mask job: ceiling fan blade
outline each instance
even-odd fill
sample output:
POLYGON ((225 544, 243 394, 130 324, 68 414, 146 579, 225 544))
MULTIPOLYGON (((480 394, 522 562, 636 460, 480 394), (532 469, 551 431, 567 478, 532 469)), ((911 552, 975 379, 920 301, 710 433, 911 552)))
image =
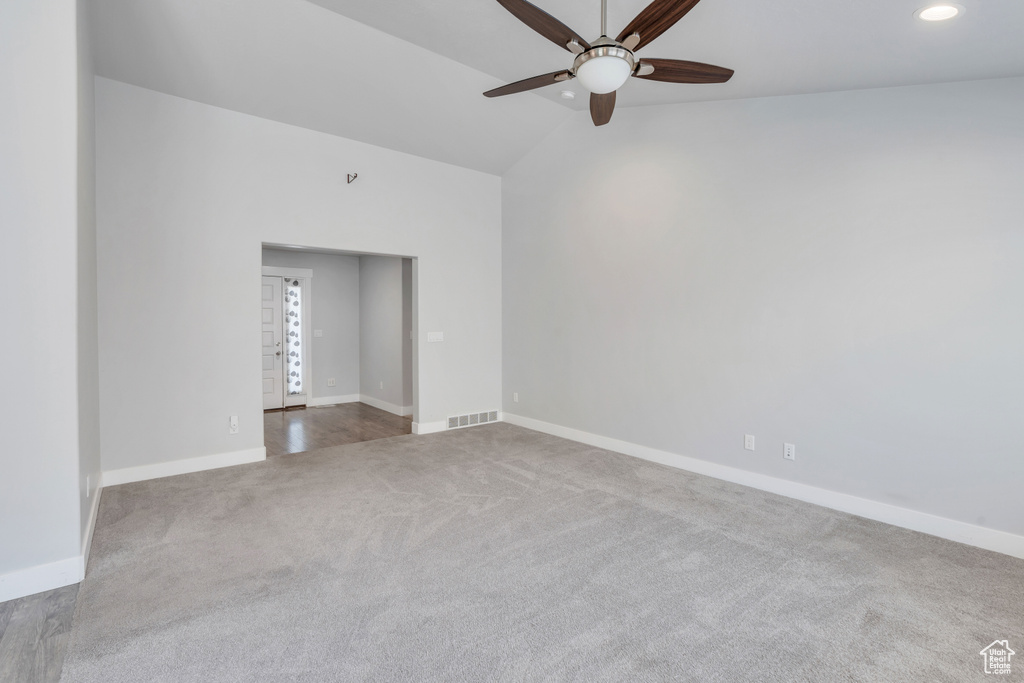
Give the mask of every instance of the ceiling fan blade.
POLYGON ((590 44, 557 19, 525 0, 497 0, 501 5, 532 29, 561 47, 568 50, 567 44, 574 40, 585 49, 590 49, 590 44))
POLYGON ((676 83, 724 83, 732 77, 734 71, 726 68, 697 62, 669 59, 642 59, 635 77, 644 79, 676 83), (645 66, 653 66, 653 72, 642 75, 645 66))
POLYGON ((695 6, 700 0, 653 0, 640 14, 635 17, 619 35, 617 39, 621 43, 634 33, 638 33, 640 37, 639 41, 633 50, 637 50, 652 41, 673 25, 695 6))
POLYGON ((559 71, 530 78, 515 82, 483 93, 486 97, 495 97, 527 91, 562 81, 566 81, 574 77, 570 71, 566 70, 559 71))
POLYGON ((605 94, 600 94, 592 93, 590 100, 590 109, 593 122, 597 126, 606 125, 610 120, 614 110, 616 98, 616 91, 605 94))

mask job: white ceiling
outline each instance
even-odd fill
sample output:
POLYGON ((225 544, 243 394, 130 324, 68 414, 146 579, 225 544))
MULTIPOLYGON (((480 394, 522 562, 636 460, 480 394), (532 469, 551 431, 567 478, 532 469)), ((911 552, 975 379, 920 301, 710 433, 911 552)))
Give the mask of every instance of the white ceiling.
MULTIPOLYGON (((571 55, 529 29, 494 0, 102 0, 94 0, 97 74, 211 104, 500 175, 576 110, 587 108, 587 94, 575 83, 490 100, 480 94, 494 86, 571 66, 571 55), (573 102, 558 97, 566 87, 579 94, 573 102)), ((695 60, 732 68, 737 72, 729 84, 681 85, 631 79, 619 93, 618 107, 820 92, 1024 75, 1024 0, 960 0, 967 13, 951 22, 927 24, 912 16, 928 0, 861 0, 846 4, 830 0, 704 0, 672 28, 640 52, 640 56, 695 60)), ((536 4, 590 40, 600 33, 600 0, 536 0, 536 4)), ((609 32, 615 34, 646 5, 648 0, 609 0, 609 32)))
POLYGON ((525 97, 498 108, 480 92, 501 84, 497 79, 303 0, 93 0, 93 34, 97 75, 200 102, 465 167, 500 175, 572 112, 538 97, 525 97))
MULTIPOLYGON (((968 9, 963 16, 945 24, 917 21, 913 12, 937 0, 772 0, 703 0, 671 29, 638 52, 640 56, 701 61, 731 68, 737 72, 729 83, 718 85, 682 85, 633 80, 619 93, 618 107, 795 94, 1024 75, 1024 2, 1020 0, 958 0, 968 9)), ((309 0, 317 4, 508 82, 571 67, 572 55, 530 30, 494 0, 309 0)), ((533 0, 535 4, 589 40, 600 36, 600 0, 533 0)), ((608 0, 608 30, 614 37, 650 0, 608 0)), ((559 103, 560 86, 551 86, 540 92, 559 103)), ((569 107, 587 109, 587 97, 579 97, 569 107)), ((570 87, 585 95, 576 82, 570 87)))

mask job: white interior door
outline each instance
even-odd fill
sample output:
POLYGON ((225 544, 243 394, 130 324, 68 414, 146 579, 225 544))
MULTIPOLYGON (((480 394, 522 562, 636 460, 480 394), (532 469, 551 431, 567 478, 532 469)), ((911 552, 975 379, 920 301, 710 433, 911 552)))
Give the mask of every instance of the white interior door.
POLYGON ((283 326, 282 277, 262 276, 262 348, 263 370, 263 410, 283 408, 285 391, 284 380, 284 363, 282 351, 283 335, 283 326))

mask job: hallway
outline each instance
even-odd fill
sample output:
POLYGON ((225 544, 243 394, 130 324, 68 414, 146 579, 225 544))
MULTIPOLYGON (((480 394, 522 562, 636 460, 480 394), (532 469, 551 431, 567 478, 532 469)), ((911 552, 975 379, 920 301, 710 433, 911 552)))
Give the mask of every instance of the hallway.
POLYGON ((402 417, 363 403, 354 402, 342 404, 276 411, 264 412, 264 432, 267 457, 292 454, 322 448, 407 434, 411 434, 411 417, 402 417))

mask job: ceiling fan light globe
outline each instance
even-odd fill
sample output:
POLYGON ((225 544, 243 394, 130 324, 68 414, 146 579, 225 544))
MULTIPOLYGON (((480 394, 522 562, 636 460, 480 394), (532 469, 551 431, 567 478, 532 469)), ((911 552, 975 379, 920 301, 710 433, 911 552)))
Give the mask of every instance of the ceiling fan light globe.
POLYGON ((576 76, 583 87, 592 93, 599 94, 611 93, 621 87, 629 77, 632 71, 631 65, 625 60, 616 56, 601 56, 589 60, 580 65, 576 72, 576 76))

